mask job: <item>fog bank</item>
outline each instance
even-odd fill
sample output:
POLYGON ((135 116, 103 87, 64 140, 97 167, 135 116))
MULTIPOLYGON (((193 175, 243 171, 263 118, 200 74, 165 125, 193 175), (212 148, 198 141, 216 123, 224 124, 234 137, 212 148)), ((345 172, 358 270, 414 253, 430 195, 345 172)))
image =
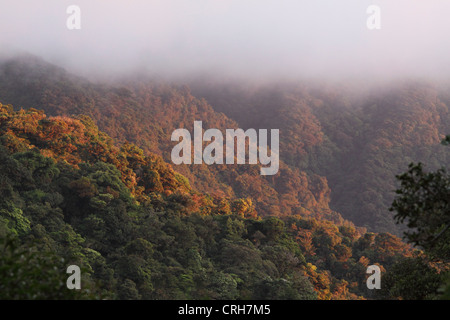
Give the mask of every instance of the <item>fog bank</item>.
POLYGON ((9 55, 22 51, 34 54, 80 75, 111 75, 139 70, 168 77, 175 77, 199 73, 260 79, 277 78, 314 78, 337 79, 353 77, 389 79, 406 77, 423 78, 446 78, 450 70, 450 18, 450 1, 442 0, 336 0, 171 0, 135 1, 115 0, 45 0, 41 1, 23 0, 0 0, 0 44, 2 55, 9 55), (370 15, 366 11, 369 5, 377 5, 380 9, 381 30, 368 30, 366 23, 370 15), (65 11, 70 4, 80 7, 80 30, 69 30, 66 25, 69 15, 65 11))

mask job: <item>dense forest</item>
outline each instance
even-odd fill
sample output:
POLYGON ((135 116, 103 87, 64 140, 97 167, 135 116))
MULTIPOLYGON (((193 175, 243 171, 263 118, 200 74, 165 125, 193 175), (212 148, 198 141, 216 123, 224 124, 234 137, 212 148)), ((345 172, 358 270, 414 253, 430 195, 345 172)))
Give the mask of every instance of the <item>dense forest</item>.
POLYGON ((144 76, 121 80, 120 84, 95 83, 72 75, 35 57, 21 57, 0 64, 0 245, 4 253, 0 265, 0 295, 5 298, 220 299, 360 299, 435 298, 443 284, 447 262, 439 255, 436 260, 399 238, 408 226, 397 222, 389 208, 394 200, 397 174, 404 172, 412 161, 426 162, 431 170, 448 163, 448 149, 439 144, 445 133, 450 131, 448 106, 450 99, 441 89, 419 83, 407 83, 388 91, 381 90, 358 96, 350 94, 348 89, 286 84, 256 87, 189 81, 189 86, 151 80, 144 76), (193 120, 201 120, 206 128, 280 128, 281 169, 276 176, 261 176, 257 165, 207 165, 175 166, 170 164, 170 135, 174 129, 183 127, 192 130, 193 120), (83 291, 76 292, 65 289, 65 267, 77 263, 83 270, 83 291), (382 290, 368 290, 366 286, 366 267, 373 264, 380 265, 385 281, 382 290), (414 290, 405 285, 410 274, 420 274, 422 281, 414 290))
POLYGON ((203 121, 203 127, 224 130, 228 128, 272 128, 280 130, 280 172, 272 177, 261 177, 253 166, 206 165, 177 166, 176 170, 189 179, 192 187, 203 192, 220 195, 225 198, 251 198, 259 214, 277 216, 307 214, 339 223, 346 219, 373 232, 387 232, 400 236, 404 230, 401 225, 397 225, 388 209, 393 199, 393 192, 396 187, 395 175, 401 173, 411 161, 421 161, 435 168, 450 162, 448 153, 438 143, 450 130, 450 97, 445 88, 422 82, 410 82, 398 83, 388 88, 367 85, 361 89, 353 84, 280 83, 264 85, 252 85, 244 83, 224 83, 211 80, 185 80, 181 85, 150 79, 144 75, 121 79, 118 83, 94 82, 73 75, 36 57, 25 56, 4 62, 0 67, 0 102, 26 108, 37 107, 52 116, 59 116, 84 114, 92 118, 99 128, 121 143, 132 142, 144 150, 161 156, 166 162, 170 163, 170 153, 175 143, 170 143, 170 135, 176 128, 186 128, 192 132, 194 119, 203 121))
POLYGON ((388 209, 393 199, 393 192, 396 188, 395 175, 405 170, 411 161, 421 161, 435 169, 450 162, 448 151, 441 147, 439 143, 450 130, 450 99, 447 89, 430 83, 407 81, 389 86, 373 85, 368 88, 345 83, 331 85, 310 83, 266 85, 238 85, 231 83, 208 83, 197 80, 191 86, 194 93, 207 99, 215 109, 234 119, 244 128, 265 127, 281 128, 280 157, 291 167, 326 178, 327 183, 331 190, 330 207, 359 226, 363 226, 372 231, 382 231, 401 235, 403 228, 395 223, 388 209))

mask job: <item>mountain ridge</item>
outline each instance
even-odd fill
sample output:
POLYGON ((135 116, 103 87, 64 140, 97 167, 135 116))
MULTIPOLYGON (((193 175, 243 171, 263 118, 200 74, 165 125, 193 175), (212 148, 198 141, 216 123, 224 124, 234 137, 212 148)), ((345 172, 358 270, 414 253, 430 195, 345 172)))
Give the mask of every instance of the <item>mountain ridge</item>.
MULTIPOLYGON (((186 86, 176 87, 166 84, 144 83, 129 83, 118 86, 99 86, 86 80, 80 82, 78 77, 73 88, 67 88, 72 80, 71 75, 59 69, 60 76, 45 78, 47 72, 42 70, 27 89, 28 95, 16 97, 17 93, 9 91, 3 85, 0 96, 4 103, 17 102, 11 104, 24 106, 41 105, 49 115, 60 116, 74 114, 85 114, 94 119, 101 128, 118 141, 131 141, 146 151, 161 155, 170 164, 170 135, 173 130, 180 127, 192 128, 194 120, 203 120, 205 128, 210 127, 221 129, 238 128, 237 123, 220 113, 215 112, 205 101, 194 97, 186 86), (45 84, 45 90, 40 88, 45 84)), ((261 178, 250 165, 240 166, 217 166, 197 165, 188 167, 184 166, 177 166, 176 170, 187 177, 193 187, 204 192, 218 193, 224 197, 252 197, 259 213, 263 215, 288 215, 292 213, 292 208, 311 214, 326 216, 336 222, 343 221, 342 217, 328 208, 329 191, 325 179, 315 175, 309 176, 295 168, 289 168, 282 163, 279 175, 271 178, 261 178), (313 189, 309 189, 309 185, 313 185, 313 189)), ((10 63, 29 63, 28 67, 33 67, 34 61, 28 62, 14 61, 10 63)), ((15 88, 21 88, 20 84, 13 81, 15 88)), ((4 76, 8 77, 7 72, 2 68, 4 76)))
POLYGON ((27 107, 39 105, 50 115, 86 114, 96 121, 98 125, 117 141, 131 141, 148 152, 159 154, 170 164, 170 135, 173 130, 184 126, 191 131, 194 120, 202 120, 205 128, 280 128, 280 174, 270 178, 260 178, 250 166, 209 166, 203 165, 177 166, 176 170, 188 178, 193 188, 225 197, 252 197, 260 215, 278 215, 305 214, 326 217, 337 223, 345 219, 373 231, 385 231, 400 235, 403 228, 395 224, 388 209, 395 189, 395 174, 403 171, 411 161, 421 160, 435 167, 449 161, 447 154, 438 148, 440 139, 450 130, 448 108, 450 101, 444 89, 426 82, 414 81, 392 84, 390 88, 382 87, 365 88, 359 94, 352 84, 330 85, 309 85, 305 82, 252 85, 236 83, 219 83, 205 79, 178 83, 160 82, 144 76, 139 79, 130 77, 122 81, 110 83, 94 83, 66 72, 43 61, 36 64, 36 59, 12 59, 0 68, 0 102, 27 107), (12 72, 17 69, 22 70, 19 74, 12 72))

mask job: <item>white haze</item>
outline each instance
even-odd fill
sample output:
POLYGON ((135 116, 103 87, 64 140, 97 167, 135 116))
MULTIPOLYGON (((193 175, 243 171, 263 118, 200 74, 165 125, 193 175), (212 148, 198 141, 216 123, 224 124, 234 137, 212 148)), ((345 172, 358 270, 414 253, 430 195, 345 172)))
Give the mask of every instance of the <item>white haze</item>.
POLYGON ((447 78, 450 70, 450 0, 222 0, 41 0, 0 0, 0 51, 4 56, 26 51, 81 75, 110 75, 139 70, 170 77, 202 73, 260 79, 309 77, 330 79, 353 78, 369 79, 373 78, 390 79, 402 77, 427 78, 447 78), (372 4, 381 7, 381 30, 368 30, 366 26, 367 7, 372 4), (81 30, 67 30, 66 25, 68 5, 78 5, 81 9, 81 30))

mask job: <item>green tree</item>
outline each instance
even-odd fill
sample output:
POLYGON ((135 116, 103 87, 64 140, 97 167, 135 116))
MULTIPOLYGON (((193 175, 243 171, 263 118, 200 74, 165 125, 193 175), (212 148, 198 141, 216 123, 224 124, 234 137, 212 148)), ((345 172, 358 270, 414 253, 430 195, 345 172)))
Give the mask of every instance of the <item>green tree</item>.
POLYGON ((397 176, 401 183, 401 187, 396 191, 397 197, 394 201, 391 209, 396 211, 395 219, 398 223, 402 223, 406 221, 409 230, 405 232, 406 239, 415 245, 422 247, 431 257, 450 262, 450 176, 444 167, 434 172, 425 172, 422 163, 418 164, 411 164, 407 173, 397 176))
MULTIPOLYGON (((397 195, 390 209, 392 211, 396 211, 395 218, 397 223, 401 223, 405 222, 409 228, 405 233, 406 240, 423 249, 429 259, 442 262, 448 266, 450 259, 450 176, 445 167, 441 168, 434 172, 426 172, 422 163, 415 164, 411 163, 407 172, 396 176, 401 183, 400 187, 396 192, 397 195)), ((416 268, 413 271, 409 270, 407 274, 415 274, 416 277, 422 278, 426 275, 434 276, 421 261, 415 264, 416 268)), ((407 290, 406 286, 396 284, 394 288, 399 286, 405 290, 401 290, 408 298, 413 290, 407 290)), ((406 267, 409 269, 413 268, 413 264, 407 265, 402 264, 398 266, 400 274, 406 267)), ((450 145, 450 136, 447 136, 441 143, 445 145, 450 145)), ((422 298, 431 293, 427 288, 420 297, 422 298)), ((444 292, 449 293, 448 280, 444 292)), ((447 269, 444 265, 443 271, 447 269)), ((403 280, 396 283, 403 283, 403 280)), ((434 281, 431 286, 434 288, 434 281)), ((445 277, 444 271, 442 276, 445 277)), ((446 297, 445 293, 442 297, 446 297)))
POLYGON ((442 278, 436 269, 432 268, 426 260, 422 257, 417 257, 415 258, 403 258, 393 265, 382 278, 382 284, 381 293, 383 298, 398 298, 400 297, 407 300, 416 300, 431 299, 435 297, 438 289, 441 286, 442 278))
POLYGON ((90 282, 87 286, 83 286, 81 290, 69 290, 66 286, 67 275, 65 261, 52 252, 39 249, 31 243, 21 244, 17 237, 7 233, 4 237, 0 238, 0 249, 1 253, 0 264, 0 299, 5 300, 43 300, 92 299, 99 298, 95 293, 95 288, 90 282))

